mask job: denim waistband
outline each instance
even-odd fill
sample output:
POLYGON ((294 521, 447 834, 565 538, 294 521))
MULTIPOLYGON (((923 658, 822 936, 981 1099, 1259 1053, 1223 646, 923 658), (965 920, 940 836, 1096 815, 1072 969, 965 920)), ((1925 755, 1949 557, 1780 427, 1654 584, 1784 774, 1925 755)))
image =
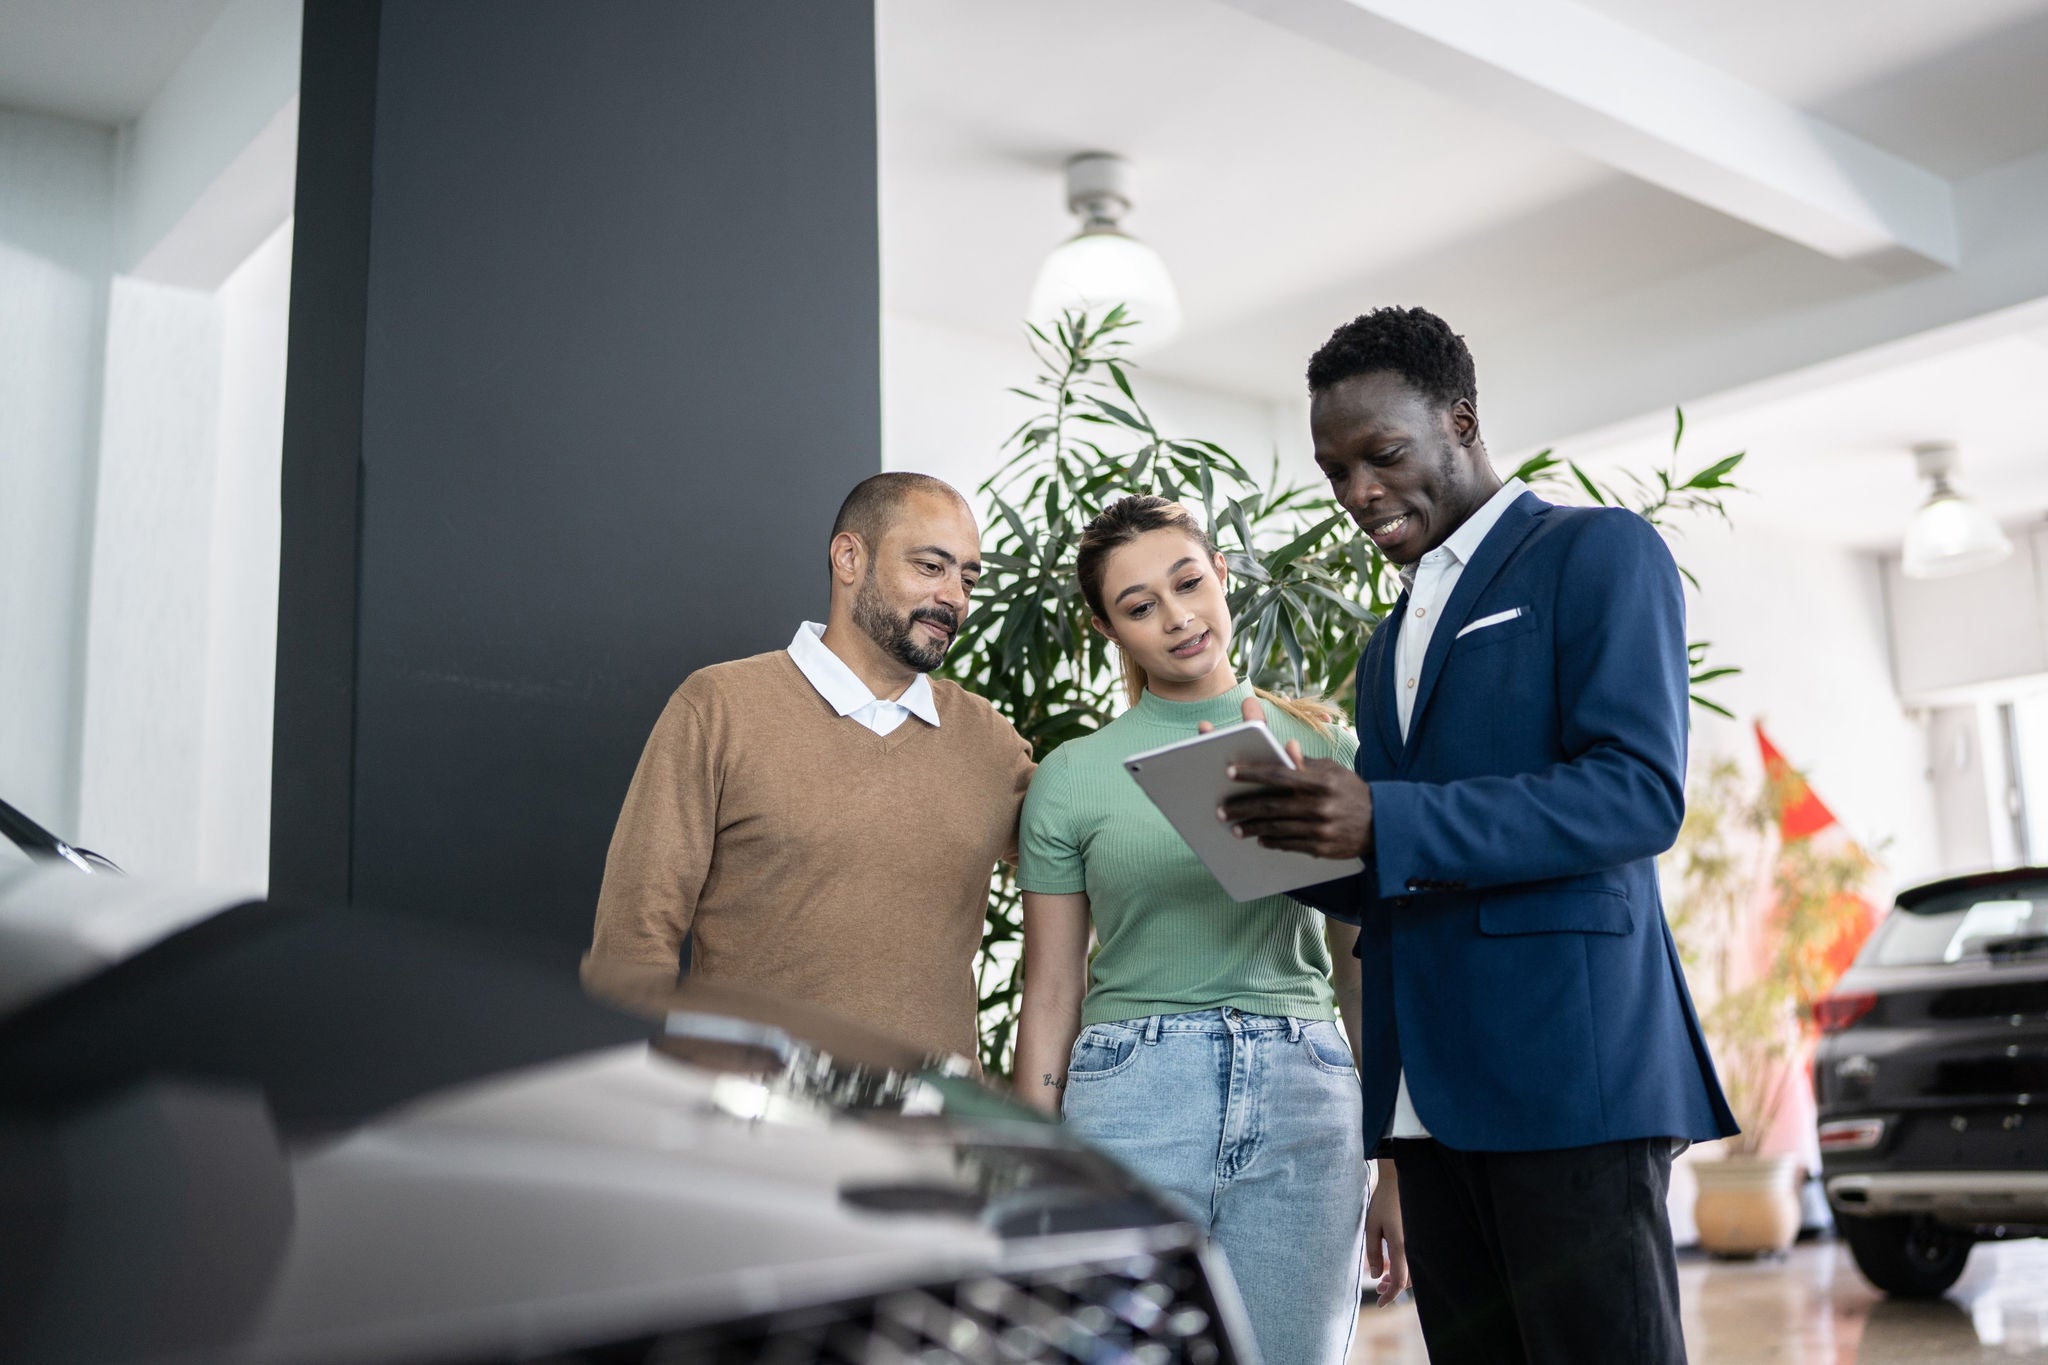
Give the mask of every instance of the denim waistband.
POLYGON ((1317 1021, 1281 1016, 1273 1016, 1249 1013, 1232 1007, 1221 1007, 1197 1011, 1109 1021, 1099 1026, 1119 1028, 1143 1034, 1149 1042, 1163 1033, 1188 1033, 1215 1034, 1284 1031, 1295 1037, 1309 1024, 1317 1021))

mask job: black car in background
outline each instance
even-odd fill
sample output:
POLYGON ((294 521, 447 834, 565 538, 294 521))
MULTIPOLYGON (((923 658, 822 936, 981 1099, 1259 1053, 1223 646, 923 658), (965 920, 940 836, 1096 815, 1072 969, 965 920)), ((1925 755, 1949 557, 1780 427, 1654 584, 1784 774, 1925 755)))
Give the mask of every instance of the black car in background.
POLYGON ((1823 1032, 1814 1068, 1824 1184, 1840 1230, 1864 1276, 1890 1295, 1939 1296, 1960 1277, 1974 1242, 2048 1235, 2048 868, 2022 868, 1941 880, 1903 892, 1815 1016, 1823 1032))
POLYGON ((587 999, 569 971, 524 961, 445 928, 374 913, 230 900, 128 880, 35 829, 0 851, 0 1359, 9 1362, 549 1362, 553 1365, 954 1362, 1257 1365, 1228 1268, 1197 1230, 1114 1164, 967 1076, 962 1061, 920 1057, 819 1013, 685 983, 644 1018, 587 999))

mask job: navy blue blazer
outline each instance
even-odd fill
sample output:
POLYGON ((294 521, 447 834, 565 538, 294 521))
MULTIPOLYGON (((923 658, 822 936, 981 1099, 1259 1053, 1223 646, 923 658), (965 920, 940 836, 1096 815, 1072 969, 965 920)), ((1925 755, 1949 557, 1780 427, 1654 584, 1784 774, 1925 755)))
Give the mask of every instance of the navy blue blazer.
POLYGON ((1358 667, 1356 770, 1372 789, 1376 847, 1364 873, 1297 892, 1302 901, 1360 926, 1363 1118, 1369 1148, 1390 1126, 1402 1066, 1418 1114, 1433 1136, 1451 1148, 1484 1151, 1543 1150, 1657 1135, 1705 1140, 1735 1133, 1661 907, 1655 857, 1674 843, 1682 818, 1689 676, 1680 575, 1656 529, 1626 509, 1558 507, 1526 492, 1505 511, 1464 569, 1430 639, 1404 745, 1396 711, 1395 643, 1408 599, 1370 640, 1358 667), (1513 618, 1459 635, 1466 626, 1512 610, 1513 618))

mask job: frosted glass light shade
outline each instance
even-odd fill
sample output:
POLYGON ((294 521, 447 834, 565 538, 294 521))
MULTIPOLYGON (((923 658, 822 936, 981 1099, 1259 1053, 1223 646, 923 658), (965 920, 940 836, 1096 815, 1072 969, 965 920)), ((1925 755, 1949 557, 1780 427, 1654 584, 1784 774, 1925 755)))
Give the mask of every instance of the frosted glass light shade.
POLYGON ((1902 570, 1906 576, 1918 579, 1945 577, 1991 566, 2012 554, 2012 544, 1992 517, 1981 506, 1941 486, 1907 527, 1902 556, 1902 570))
POLYGON ((1050 252, 1040 269, 1032 293, 1026 317, 1046 330, 1066 311, 1084 310, 1096 317, 1118 303, 1125 305, 1135 324, 1126 335, 1134 352, 1153 349, 1168 342, 1181 328, 1181 312, 1176 291, 1163 259, 1152 248, 1118 230, 1089 229, 1050 252))

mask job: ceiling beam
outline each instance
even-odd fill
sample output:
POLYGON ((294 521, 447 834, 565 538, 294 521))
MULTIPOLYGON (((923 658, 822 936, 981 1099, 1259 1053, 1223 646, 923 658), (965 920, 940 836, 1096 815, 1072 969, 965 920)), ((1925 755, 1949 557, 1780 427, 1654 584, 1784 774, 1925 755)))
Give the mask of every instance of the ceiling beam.
POLYGON ((1960 263, 1950 185, 1940 177, 1572 0, 1228 0, 1234 7, 1450 97, 1481 108, 1608 165, 1831 257, 1850 260, 1904 253, 1946 268, 1960 263))
POLYGON ((1488 429, 1505 451, 1556 443, 1644 420, 1654 430, 1678 403, 1705 416, 1731 391, 1787 393, 1840 378, 1844 371, 1818 369, 1877 350, 1890 365, 1927 347, 1945 348, 2041 327, 2048 322, 2048 262, 2036 225, 2048 218, 2048 150, 1956 182, 1954 199, 1967 262, 1963 268, 1894 278, 1835 266, 1816 273, 1812 257, 1780 241, 1706 269, 1594 300, 1573 312, 1482 339, 1488 361, 1488 429))

